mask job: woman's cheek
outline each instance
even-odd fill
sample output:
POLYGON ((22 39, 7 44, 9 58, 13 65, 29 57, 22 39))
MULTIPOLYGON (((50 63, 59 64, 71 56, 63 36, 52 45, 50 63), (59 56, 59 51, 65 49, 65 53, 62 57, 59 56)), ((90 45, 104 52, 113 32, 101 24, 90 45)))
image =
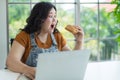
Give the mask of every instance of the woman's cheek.
POLYGON ((52 18, 48 18, 48 21, 52 22, 53 19, 52 18))

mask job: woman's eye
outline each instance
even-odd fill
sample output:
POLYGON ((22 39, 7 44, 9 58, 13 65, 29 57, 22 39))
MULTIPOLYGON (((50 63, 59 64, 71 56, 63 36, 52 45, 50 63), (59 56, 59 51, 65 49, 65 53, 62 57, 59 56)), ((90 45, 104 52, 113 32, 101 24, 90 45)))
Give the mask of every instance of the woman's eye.
POLYGON ((53 18, 53 16, 48 16, 51 18, 53 18))
POLYGON ((56 18, 56 14, 55 16, 49 16, 49 18, 56 18))

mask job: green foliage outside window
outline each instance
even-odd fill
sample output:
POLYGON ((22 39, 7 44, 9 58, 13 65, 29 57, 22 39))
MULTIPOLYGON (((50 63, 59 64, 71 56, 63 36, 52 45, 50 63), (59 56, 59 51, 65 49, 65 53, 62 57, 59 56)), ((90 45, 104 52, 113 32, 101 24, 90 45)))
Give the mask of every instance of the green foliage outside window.
POLYGON ((112 12, 109 13, 114 16, 114 19, 116 23, 117 24, 119 25, 118 29, 117 27, 115 31, 114 31, 117 36, 117 39, 116 39, 119 43, 120 41, 120 0, 112 0, 111 3, 112 4, 116 4, 116 6, 112 12))
POLYGON ((26 18, 28 17, 30 9, 29 5, 19 4, 11 4, 7 7, 9 7, 8 10, 9 12, 8 13, 9 17, 8 15, 9 19, 8 17, 9 23, 9 36, 10 38, 14 38, 18 32, 20 28, 23 28, 25 26, 26 22, 26 18))

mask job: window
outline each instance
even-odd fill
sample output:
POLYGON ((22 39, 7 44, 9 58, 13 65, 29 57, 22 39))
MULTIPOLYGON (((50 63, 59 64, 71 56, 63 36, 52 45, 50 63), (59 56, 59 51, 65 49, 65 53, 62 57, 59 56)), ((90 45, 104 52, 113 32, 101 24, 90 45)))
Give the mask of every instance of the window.
POLYGON ((74 42, 74 37, 71 33, 67 32, 64 28, 67 24, 72 24, 79 25, 84 29, 85 35, 85 41, 84 48, 90 49, 91 50, 91 54, 90 59, 92 61, 111 60, 117 59, 116 58, 115 56, 119 55, 118 50, 118 44, 115 40, 116 35, 114 34, 114 30, 119 26, 115 24, 114 20, 110 17, 109 18, 108 14, 114 7, 114 5, 111 5, 110 2, 112 0, 8 0, 8 7, 9 25, 9 39, 10 39, 15 37, 19 30, 19 29, 24 27, 26 23, 25 21, 28 16, 31 9, 34 4, 40 1, 47 1, 51 2, 56 5, 56 6, 58 10, 57 14, 58 20, 59 21, 58 26, 57 26, 60 32, 67 38, 69 46, 72 48, 73 48, 74 42))

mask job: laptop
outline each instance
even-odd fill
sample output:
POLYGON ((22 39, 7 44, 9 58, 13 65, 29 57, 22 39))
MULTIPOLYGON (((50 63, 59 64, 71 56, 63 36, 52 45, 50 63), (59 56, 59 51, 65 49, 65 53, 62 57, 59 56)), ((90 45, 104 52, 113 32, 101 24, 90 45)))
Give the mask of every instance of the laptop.
POLYGON ((85 73, 86 69, 90 54, 90 51, 88 50, 75 50, 73 51, 65 51, 61 52, 47 53, 43 53, 38 55, 38 61, 36 69, 36 73, 35 80, 83 80, 84 78, 85 73))

